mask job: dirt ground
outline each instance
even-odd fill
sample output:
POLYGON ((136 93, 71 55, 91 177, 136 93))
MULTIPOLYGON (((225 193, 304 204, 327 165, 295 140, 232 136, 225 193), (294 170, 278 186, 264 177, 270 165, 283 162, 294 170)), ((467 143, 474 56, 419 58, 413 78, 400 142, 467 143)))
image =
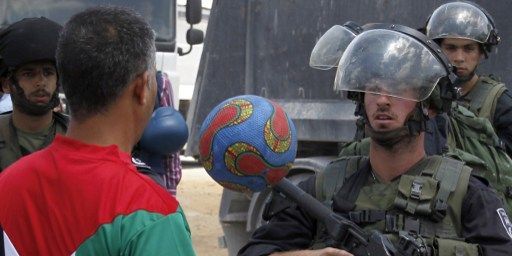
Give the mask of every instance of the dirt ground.
POLYGON ((182 179, 178 186, 177 197, 184 210, 191 229, 193 245, 198 256, 228 256, 228 251, 224 248, 219 248, 218 239, 223 234, 218 215, 222 189, 206 172, 201 166, 195 163, 189 163, 183 162, 182 179))

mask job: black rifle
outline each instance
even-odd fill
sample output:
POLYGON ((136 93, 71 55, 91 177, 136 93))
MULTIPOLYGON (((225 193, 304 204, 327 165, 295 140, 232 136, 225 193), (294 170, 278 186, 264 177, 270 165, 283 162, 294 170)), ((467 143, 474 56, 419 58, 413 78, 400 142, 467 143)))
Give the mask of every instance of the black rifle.
POLYGON ((384 255, 397 256, 413 255, 418 256, 429 255, 425 245, 417 242, 417 238, 410 234, 400 234, 398 248, 390 242, 388 238, 378 231, 374 230, 370 232, 366 231, 350 220, 335 213, 310 195, 292 183, 284 177, 274 188, 292 200, 313 217, 325 225, 328 235, 332 238, 340 245, 339 247, 357 256, 380 256, 384 255))

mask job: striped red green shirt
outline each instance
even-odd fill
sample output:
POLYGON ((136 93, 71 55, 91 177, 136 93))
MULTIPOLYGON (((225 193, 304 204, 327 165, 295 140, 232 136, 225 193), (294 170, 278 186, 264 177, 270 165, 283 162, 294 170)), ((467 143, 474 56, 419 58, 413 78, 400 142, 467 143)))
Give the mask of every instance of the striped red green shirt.
POLYGON ((137 172, 129 154, 120 151, 117 146, 100 147, 86 144, 58 135, 51 145, 16 162, 0 174, 0 226, 4 229, 5 245, 21 255, 111 255, 195 255, 191 242, 190 231, 185 217, 176 199, 149 178, 137 172))

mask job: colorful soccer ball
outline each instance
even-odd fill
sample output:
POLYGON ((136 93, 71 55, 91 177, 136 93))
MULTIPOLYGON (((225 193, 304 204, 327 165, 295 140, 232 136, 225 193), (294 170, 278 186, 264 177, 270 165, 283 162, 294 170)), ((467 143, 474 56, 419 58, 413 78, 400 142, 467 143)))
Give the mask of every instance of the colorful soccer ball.
POLYGON ((217 182, 227 188, 238 191, 261 191, 269 185, 274 185, 286 176, 296 156, 297 142, 295 128, 291 120, 279 105, 267 99, 252 95, 244 95, 228 99, 216 106, 205 119, 201 127, 199 149, 201 163, 210 176, 217 182))

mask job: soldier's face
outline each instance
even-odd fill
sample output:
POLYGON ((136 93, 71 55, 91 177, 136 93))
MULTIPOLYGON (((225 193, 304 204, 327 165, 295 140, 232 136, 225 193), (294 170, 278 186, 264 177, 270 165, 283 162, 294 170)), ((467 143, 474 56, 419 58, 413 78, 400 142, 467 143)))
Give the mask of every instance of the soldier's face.
POLYGON ((457 75, 460 77, 467 77, 471 75, 478 65, 483 56, 480 48, 479 43, 468 39, 454 38, 444 38, 441 43, 441 47, 443 51, 447 56, 452 64, 457 68, 457 75))
POLYGON ((375 93, 365 93, 364 98, 364 105, 370 124, 375 131, 390 131, 402 127, 409 116, 413 111, 417 103, 416 101, 402 99, 375 93))
POLYGON ((49 62, 35 62, 26 64, 17 69, 14 75, 20 87, 23 89, 26 99, 33 104, 44 106, 50 102, 57 87, 57 73, 54 64, 48 61, 49 62))

